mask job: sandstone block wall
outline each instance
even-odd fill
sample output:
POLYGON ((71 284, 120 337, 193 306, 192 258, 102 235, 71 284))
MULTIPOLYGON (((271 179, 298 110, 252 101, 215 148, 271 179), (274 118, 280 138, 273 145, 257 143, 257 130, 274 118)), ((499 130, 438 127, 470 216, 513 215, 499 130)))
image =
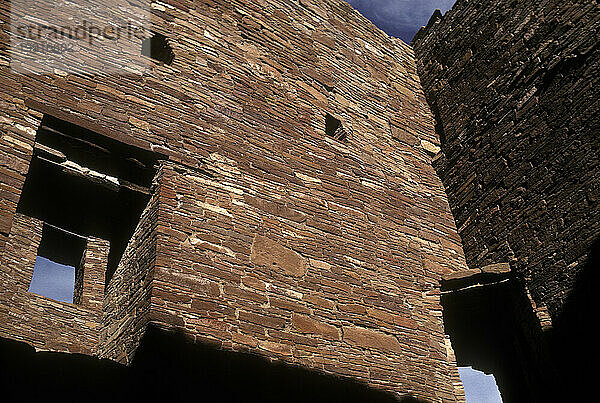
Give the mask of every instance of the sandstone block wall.
POLYGON ((432 380, 439 398, 454 400, 448 370, 436 369, 448 362, 442 328, 435 336, 435 319, 441 312, 436 288, 418 282, 417 274, 426 274, 421 262, 411 262, 394 249, 411 250, 410 244, 400 247, 387 232, 403 237, 394 227, 394 218, 369 222, 367 215, 379 203, 363 197, 364 214, 336 204, 329 209, 315 197, 321 185, 317 184, 310 193, 301 191, 305 183, 297 181, 282 187, 279 194, 265 188, 269 183, 246 172, 231 159, 220 167, 223 173, 234 172, 226 183, 187 170, 183 176, 175 171, 176 166, 165 165, 162 180, 166 187, 159 215, 156 271, 154 275, 150 316, 155 323, 183 328, 198 341, 228 349, 250 351, 332 373, 356 378, 377 386, 402 391, 402 385, 411 385, 412 390, 425 396, 427 380, 432 380), (320 215, 328 220, 324 230, 310 222, 320 215))
MULTIPOLYGON (((521 297, 508 302, 522 328, 523 340, 519 365, 529 386, 522 392, 530 400, 588 400, 593 393, 594 376, 586 371, 571 372, 567 369, 588 367, 590 349, 594 345, 592 323, 597 311, 597 303, 594 277, 598 270, 600 245, 600 159, 599 114, 600 7, 596 1, 460 1, 442 18, 438 15, 413 40, 419 71, 428 101, 436 117, 442 150, 433 163, 445 186, 470 269, 478 271, 495 264, 510 264, 512 277, 519 283, 521 297), (529 322, 531 308, 537 316, 535 323, 529 322)), ((518 327, 505 337, 519 337, 518 327)))
POLYGON ((546 308, 554 320, 559 318, 600 234, 600 211, 598 204, 600 193, 600 115, 598 100, 600 9, 596 1, 459 1, 445 16, 418 33, 413 42, 422 81, 429 102, 436 114, 442 139, 442 153, 435 158, 434 165, 445 186, 463 243, 469 267, 475 269, 496 263, 509 263, 529 290, 544 327, 548 327, 546 308))
MULTIPOLYGON (((103 358, 108 358, 129 365, 149 320, 148 316, 153 282, 156 254, 159 188, 155 188, 155 193, 142 213, 137 227, 126 249, 116 270, 106 288, 106 296, 104 300, 99 356, 103 358)), ((158 172, 155 182, 161 176, 158 172)))
POLYGON ((166 35, 175 55, 172 65, 154 63, 145 75, 101 75, 91 78, 72 75, 24 76, 10 71, 4 58, 0 67, 0 106, 3 153, 0 196, 5 236, 9 235, 41 113, 69 121, 117 140, 164 156, 151 201, 118 268, 106 289, 100 355, 124 362, 129 362, 147 321, 168 329, 183 329, 190 338, 231 350, 246 351, 333 374, 352 377, 397 394, 411 393, 433 401, 457 401, 464 397, 458 374, 444 336, 438 284, 443 275, 467 269, 456 228, 441 183, 430 162, 439 144, 421 88, 411 47, 385 36, 343 1, 166 1, 153 9, 153 29, 166 35), (347 138, 340 142, 325 136, 327 113, 342 122, 347 138))

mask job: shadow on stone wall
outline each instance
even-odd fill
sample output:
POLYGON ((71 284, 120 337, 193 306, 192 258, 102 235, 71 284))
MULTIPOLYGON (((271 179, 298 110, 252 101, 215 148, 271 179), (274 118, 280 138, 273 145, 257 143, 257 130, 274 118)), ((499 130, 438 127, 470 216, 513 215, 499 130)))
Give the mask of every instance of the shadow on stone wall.
POLYGON ((167 333, 151 327, 145 335, 131 367, 126 367, 107 360, 100 360, 85 355, 42 352, 37 354, 27 344, 0 338, 0 384, 4 395, 22 396, 22 401, 92 401, 115 402, 147 401, 150 395, 152 401, 247 402, 423 402, 410 396, 399 399, 388 393, 373 389, 350 379, 331 376, 278 362, 271 362, 255 355, 223 351, 209 346, 190 343, 180 334, 167 333))
MULTIPOLYGON (((493 374, 496 380, 504 402, 534 402, 537 395, 543 388, 544 375, 537 372, 536 364, 532 365, 533 353, 529 349, 531 344, 529 336, 531 328, 535 326, 535 318, 533 314, 527 315, 521 307, 527 307, 528 302, 522 298, 517 284, 513 280, 479 287, 469 287, 443 295, 441 299, 446 332, 450 335, 458 366, 469 366, 489 374, 493 374)), ((539 338, 539 333, 535 333, 535 338, 539 338)))
POLYGON ((596 286, 595 275, 600 267, 600 240, 596 240, 592 246, 587 261, 578 274, 575 286, 567 296, 561 312, 553 321, 553 328, 543 331, 519 282, 514 279, 481 287, 472 287, 445 294, 441 297, 445 327, 450 336, 459 366, 470 366, 495 376, 504 402, 588 401, 593 394, 596 374, 593 369, 596 336, 591 326, 597 315, 597 299, 593 297, 596 286))
POLYGON ((600 238, 597 238, 590 248, 590 253, 584 267, 579 271, 575 285, 569 294, 563 306, 562 312, 554 321, 554 327, 550 333, 551 346, 555 356, 557 379, 564 394, 568 395, 571 401, 585 401, 595 394, 595 386, 597 382, 597 375, 593 368, 596 360, 595 355, 597 348, 597 334, 592 324, 597 323, 598 311, 598 298, 594 296, 597 292, 598 283, 597 279, 600 267, 600 238))

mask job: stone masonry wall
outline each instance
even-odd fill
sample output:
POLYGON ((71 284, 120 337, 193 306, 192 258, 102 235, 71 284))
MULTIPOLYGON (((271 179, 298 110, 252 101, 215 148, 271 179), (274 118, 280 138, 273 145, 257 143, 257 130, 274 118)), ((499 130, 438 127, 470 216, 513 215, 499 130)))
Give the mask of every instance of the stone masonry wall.
MULTIPOLYGON (((445 185, 470 268, 478 268, 495 263, 508 262, 530 290, 534 305, 538 310, 548 309, 553 320, 559 317, 600 233, 600 138, 599 81, 600 55, 600 7, 596 1, 459 1, 445 16, 417 34, 413 42, 425 92, 438 121, 442 140, 442 153, 435 158, 434 165, 445 185)), ((547 319, 542 325, 548 327, 547 319)))
POLYGON ((441 315, 437 291, 427 278, 436 264, 431 260, 421 261, 418 244, 402 241, 404 235, 395 228, 394 213, 371 222, 367 216, 383 206, 381 201, 367 196, 367 189, 353 191, 350 179, 347 194, 363 204, 360 211, 345 206, 317 182, 308 193, 301 192, 304 182, 293 180, 280 190, 270 189, 262 173, 257 177, 240 169, 235 162, 213 154, 214 159, 222 163, 217 169, 228 178, 219 181, 192 171, 176 172, 176 166, 165 167, 163 181, 166 187, 160 205, 157 262, 152 291, 151 319, 154 323, 185 330, 198 341, 227 349, 250 351, 332 373, 362 380, 376 386, 405 393, 410 390, 421 396, 446 400, 455 400, 450 374, 456 369, 438 370, 449 361, 444 335, 432 319, 441 315), (317 227, 314 217, 328 221, 317 227), (332 200, 330 209, 321 200, 332 200), (435 389, 426 388, 430 381, 435 389))
MULTIPOLYGON (((148 322, 148 316, 156 256, 156 229, 158 218, 158 195, 161 189, 157 187, 153 196, 141 215, 138 225, 125 251, 118 267, 111 279, 107 287, 103 310, 102 325, 99 352, 100 357, 112 359, 125 364, 130 363, 148 322)), ((159 172, 156 181, 161 176, 159 172)))
MULTIPOLYGON (((164 33, 176 54, 172 65, 156 63, 141 76, 101 74, 92 78, 72 75, 23 76, 13 72, 0 52, 0 109, 3 152, 20 158, 5 158, 1 164, 3 221, 8 235, 41 112, 70 121, 117 140, 166 155, 153 206, 147 211, 111 284, 104 305, 105 322, 101 355, 125 362, 131 357, 144 318, 168 329, 182 329, 199 342, 212 343, 226 349, 242 350, 338 375, 349 376, 401 395, 408 392, 433 401, 456 401, 464 398, 451 352, 445 341, 439 297, 439 279, 447 273, 468 270, 443 187, 430 162, 439 144, 417 74, 413 52, 404 42, 390 39, 343 1, 167 1, 153 4, 153 30, 164 33), (337 142, 325 136, 326 113, 341 120, 348 138, 337 142), (143 243, 156 208, 156 259, 152 272, 152 242, 143 243), (123 308, 119 300, 126 295, 132 297, 123 308), (148 292, 152 295, 146 317, 148 292)), ((105 56, 92 50, 88 57, 105 56)))

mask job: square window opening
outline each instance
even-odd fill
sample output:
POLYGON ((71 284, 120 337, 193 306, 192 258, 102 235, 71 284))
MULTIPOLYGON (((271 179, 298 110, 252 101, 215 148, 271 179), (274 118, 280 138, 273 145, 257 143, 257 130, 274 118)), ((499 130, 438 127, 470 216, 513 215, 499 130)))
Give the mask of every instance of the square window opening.
POLYGON ((336 118, 329 114, 326 114, 326 129, 325 131, 327 136, 337 141, 341 142, 345 142, 347 139, 347 134, 340 120, 336 118))
POLYGON ((481 396, 474 401, 498 402, 504 401, 534 401, 537 392, 547 377, 544 373, 544 368, 537 366, 535 352, 530 346, 532 332, 540 331, 537 320, 522 285, 513 278, 510 272, 500 273, 482 273, 458 279, 443 280, 441 284, 441 301, 445 332, 449 336, 459 370, 459 374, 464 383, 468 402, 479 385, 485 388, 485 396, 481 396))
POLYGON ((82 275, 82 269, 81 265, 86 247, 86 238, 71 233, 44 223, 41 241, 38 249, 32 279, 28 291, 40 295, 59 301, 71 303, 79 303, 77 290, 77 285, 81 285, 82 275))
POLYGON ((142 55, 143 55, 157 61, 162 62, 169 65, 173 62, 175 56, 173 51, 166 37, 160 33, 152 32, 152 36, 143 40, 142 45, 142 55))

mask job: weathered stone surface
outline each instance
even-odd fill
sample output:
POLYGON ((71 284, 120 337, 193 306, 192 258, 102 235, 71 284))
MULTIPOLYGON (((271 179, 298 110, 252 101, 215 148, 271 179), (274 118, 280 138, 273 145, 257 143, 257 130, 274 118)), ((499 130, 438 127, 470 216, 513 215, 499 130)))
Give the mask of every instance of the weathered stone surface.
POLYGON ((306 259, 297 253, 264 236, 257 235, 254 239, 250 259, 252 263, 276 270, 280 270, 290 275, 298 277, 303 276, 306 272, 306 259))
POLYGON ((380 332, 375 330, 357 327, 343 327, 343 340, 348 343, 357 346, 382 351, 387 351, 401 353, 402 351, 402 347, 398 341, 394 336, 380 332))
POLYGON ((109 246, 107 241, 93 238, 89 240, 82 260, 83 276, 78 276, 81 284, 75 290, 73 304, 53 300, 46 297, 28 292, 37 255, 37 250, 41 239, 43 222, 17 213, 14 218, 10 234, 4 247, 4 255, 0 257, 0 263, 5 284, 0 292, 0 298, 7 311, 0 311, 0 334, 4 337, 26 338, 37 349, 97 355, 99 351, 99 344, 101 337, 100 324, 102 316, 102 307, 104 300, 104 273, 106 268, 109 246))
POLYGON ((451 273, 443 276, 444 281, 445 280, 450 280, 467 278, 481 273, 481 269, 467 269, 469 270, 465 270, 458 272, 451 273))
POLYGON ((510 264, 508 263, 495 263, 497 264, 493 264, 482 267, 481 270, 484 273, 499 274, 504 273, 508 273, 511 271, 510 264))
MULTIPOLYGON (((561 369, 586 367, 589 347, 596 343, 587 337, 594 332, 589 318, 596 315, 595 281, 590 280, 597 273, 600 226, 600 103, 600 40, 600 5, 594 0, 505 1, 497 0, 468 1, 459 0, 443 18, 439 12, 413 40, 420 77, 429 103, 436 117, 442 152, 432 162, 445 187, 470 268, 485 275, 505 275, 519 284, 521 294, 516 303, 516 322, 523 327, 531 316, 533 325, 525 330, 519 359, 531 374, 527 390, 538 400, 587 400, 593 393, 594 376, 583 371, 572 375, 561 369), (556 383, 569 394, 563 398, 556 395, 556 383)), ((534 400, 520 395, 521 400, 534 400)))
POLYGON ((290 208, 280 203, 268 201, 261 199, 257 197, 253 197, 248 195, 244 195, 244 201, 248 204, 253 206, 268 213, 291 220, 297 222, 303 222, 307 219, 306 215, 296 210, 290 208))
POLYGON ((293 327, 301 333, 310 333, 321 336, 327 339, 335 340, 339 340, 340 336, 340 332, 336 327, 322 323, 307 316, 294 314, 292 316, 292 323, 293 327))
POLYGON ((600 49, 598 45, 600 6, 592 0, 502 2, 498 0, 483 0, 475 11, 469 2, 459 0, 450 12, 418 33, 413 41, 422 82, 429 102, 437 116, 439 132, 443 135, 442 155, 433 163, 446 188, 470 268, 479 269, 500 262, 510 263, 516 276, 526 284, 537 304, 548 306, 551 315, 557 318, 600 231, 598 201, 600 177, 600 107, 596 101, 600 95, 597 71, 600 65, 600 49))

